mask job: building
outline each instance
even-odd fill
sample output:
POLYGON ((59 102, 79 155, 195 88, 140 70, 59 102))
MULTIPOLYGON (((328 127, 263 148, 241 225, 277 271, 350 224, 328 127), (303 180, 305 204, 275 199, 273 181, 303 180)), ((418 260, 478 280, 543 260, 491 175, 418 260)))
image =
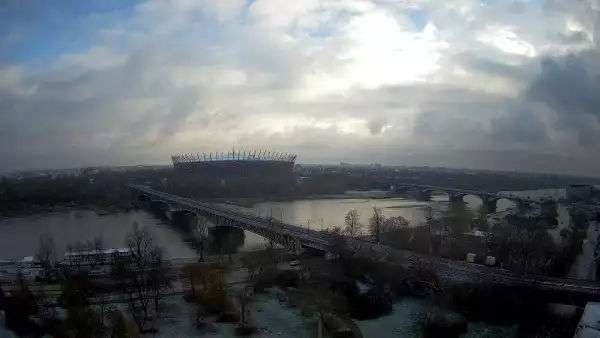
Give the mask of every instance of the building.
POLYGON ((246 151, 244 152, 188 154, 172 156, 172 159, 175 170, 201 180, 226 182, 230 181, 251 180, 269 180, 288 179, 293 177, 294 164, 297 157, 295 154, 281 153, 262 151, 256 151, 250 152, 246 151))
POLYGON ((593 197, 594 189, 593 185, 583 184, 574 184, 567 187, 566 192, 566 196, 568 200, 573 201, 586 201, 593 197))

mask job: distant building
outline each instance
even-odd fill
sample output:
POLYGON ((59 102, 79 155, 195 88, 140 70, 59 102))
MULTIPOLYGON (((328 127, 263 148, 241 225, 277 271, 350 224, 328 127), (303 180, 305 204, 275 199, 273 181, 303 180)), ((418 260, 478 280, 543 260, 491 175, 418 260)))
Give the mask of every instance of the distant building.
POLYGON ((201 180, 217 181, 223 183, 231 180, 248 179, 275 180, 279 178, 289 178, 293 177, 294 164, 297 156, 295 154, 279 153, 263 151, 255 151, 240 153, 242 152, 199 154, 188 154, 172 156, 172 159, 175 170, 201 180))
POLYGON ((592 185, 584 184, 574 184, 567 187, 566 192, 567 199, 571 201, 587 201, 593 196, 594 192, 594 188, 592 185))

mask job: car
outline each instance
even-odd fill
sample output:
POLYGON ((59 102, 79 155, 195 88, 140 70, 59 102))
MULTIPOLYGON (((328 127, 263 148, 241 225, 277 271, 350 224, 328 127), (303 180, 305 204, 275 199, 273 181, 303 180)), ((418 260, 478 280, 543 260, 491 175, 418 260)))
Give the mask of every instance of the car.
POLYGON ((292 261, 288 264, 293 267, 300 265, 300 261, 298 260, 293 260, 295 261, 292 261))

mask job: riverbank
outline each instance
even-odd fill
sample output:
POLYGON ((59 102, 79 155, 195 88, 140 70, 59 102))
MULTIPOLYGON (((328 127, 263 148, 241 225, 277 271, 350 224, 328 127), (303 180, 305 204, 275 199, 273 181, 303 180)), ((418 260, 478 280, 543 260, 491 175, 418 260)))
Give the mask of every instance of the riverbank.
POLYGON ((135 209, 132 207, 127 208, 114 206, 105 207, 101 207, 90 205, 70 205, 68 206, 46 207, 36 207, 26 210, 15 212, 4 213, 0 214, 0 221, 11 219, 39 216, 47 216, 74 211, 91 211, 95 213, 99 216, 113 215, 122 212, 128 212, 135 209))

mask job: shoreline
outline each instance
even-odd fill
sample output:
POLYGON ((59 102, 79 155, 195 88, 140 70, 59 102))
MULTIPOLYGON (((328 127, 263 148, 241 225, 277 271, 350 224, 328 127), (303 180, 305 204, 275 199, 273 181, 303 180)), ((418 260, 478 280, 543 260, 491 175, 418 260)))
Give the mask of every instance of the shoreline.
POLYGON ((14 219, 42 216, 54 215, 67 212, 76 211, 89 211, 93 212, 98 216, 103 216, 117 214, 121 212, 127 212, 135 209, 128 209, 118 207, 102 208, 86 205, 74 205, 72 206, 65 206, 46 208, 38 208, 38 209, 14 213, 7 215, 0 215, 0 222, 5 220, 14 219))

